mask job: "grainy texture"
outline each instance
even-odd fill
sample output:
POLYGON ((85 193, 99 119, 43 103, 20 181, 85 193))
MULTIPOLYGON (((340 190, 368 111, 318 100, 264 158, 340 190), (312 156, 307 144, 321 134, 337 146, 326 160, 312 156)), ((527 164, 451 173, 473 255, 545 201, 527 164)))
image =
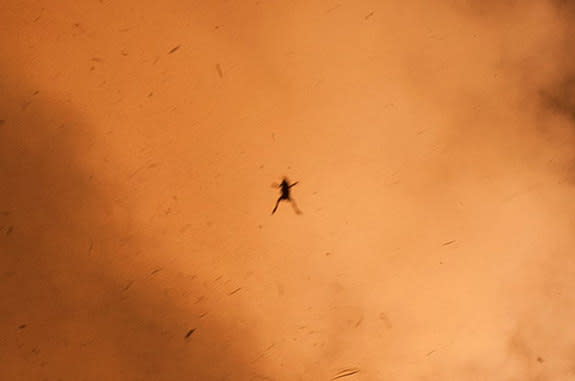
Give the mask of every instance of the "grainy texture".
POLYGON ((422 380, 564 381, 575 379, 574 285, 575 80, 572 1, 366 1, 137 1, 5 0, 0 6, 0 315, 0 380, 167 380, 422 380), (270 185, 286 176, 299 184, 291 191, 304 215, 284 204, 270 216, 279 193, 270 185))

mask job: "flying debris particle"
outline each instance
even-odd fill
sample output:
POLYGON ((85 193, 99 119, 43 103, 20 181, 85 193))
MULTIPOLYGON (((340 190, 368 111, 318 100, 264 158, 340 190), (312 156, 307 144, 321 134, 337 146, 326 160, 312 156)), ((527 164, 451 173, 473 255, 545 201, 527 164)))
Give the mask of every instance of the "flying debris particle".
POLYGON ((283 285, 281 283, 277 283, 279 284, 276 284, 277 292, 279 296, 283 296, 285 292, 283 285))
POLYGON ((216 69, 218 74, 220 78, 223 78, 223 72, 222 68, 220 64, 216 64, 216 69))
POLYGON ((260 359, 269 351, 275 346, 275 343, 269 346, 259 355, 253 360, 252 359, 252 364, 260 359))
POLYGON ((162 268, 158 268, 154 270, 150 273, 150 276, 152 276, 156 274, 157 273, 162 270, 162 268))
POLYGON ((41 14, 37 16, 33 21, 34 23, 38 21, 41 17, 42 15, 43 10, 44 12, 44 8, 42 8, 40 13, 41 14))
POLYGON ((13 226, 9 226, 6 231, 6 235, 10 235, 11 234, 13 230, 13 226))
POLYGON ((182 45, 179 45, 171 49, 168 53, 168 54, 172 54, 179 50, 181 46, 182 45))
POLYGON ((136 175, 140 172, 146 169, 152 169, 158 166, 160 164, 158 163, 152 163, 145 166, 143 166, 137 169, 128 176, 129 179, 133 178, 136 175))
POLYGON ((151 92, 146 96, 148 97, 152 97, 153 96, 153 92, 151 92))
POLYGON ((365 20, 367 20, 372 16, 374 15, 374 11, 371 12, 367 15, 365 16, 365 20))
POLYGON ((345 377, 351 376, 356 374, 360 372, 361 371, 357 368, 349 368, 341 371, 335 376, 331 379, 334 380, 339 379, 345 377))
POLYGON ((330 8, 326 11, 326 15, 327 14, 332 12, 342 6, 340 5, 342 4, 338 4, 330 8))
POLYGON ((190 329, 185 336, 185 339, 188 339, 196 330, 196 328, 192 328, 194 329, 190 329))
POLYGON ((518 197, 526 194, 540 187, 542 185, 539 183, 535 183, 537 184, 533 184, 522 190, 514 193, 504 199, 504 202, 508 202, 518 197))
POLYGON ((540 363, 543 363, 544 361, 541 357, 537 357, 537 361, 540 363))
POLYGON ((452 240, 448 241, 442 244, 442 246, 447 246, 452 244, 456 242, 456 240, 452 240))
POLYGON ((385 313, 381 312, 379 315, 380 321, 381 319, 389 330, 390 328, 391 330, 392 326, 391 322, 385 313))
POLYGON ((23 329, 27 327, 27 325, 25 324, 23 324, 18 327, 19 329, 23 329))
POLYGON ((0 120, 0 127, 4 125, 5 124, 5 120, 0 120))
POLYGON ((123 291, 126 291, 133 285, 134 281, 130 281, 123 289, 123 291))
POLYGON ((426 358, 427 357, 434 353, 435 351, 436 350, 432 350, 426 354, 426 358))
POLYGON ((230 296, 236 293, 242 289, 240 288, 238 288, 234 290, 227 295, 231 295, 230 296))

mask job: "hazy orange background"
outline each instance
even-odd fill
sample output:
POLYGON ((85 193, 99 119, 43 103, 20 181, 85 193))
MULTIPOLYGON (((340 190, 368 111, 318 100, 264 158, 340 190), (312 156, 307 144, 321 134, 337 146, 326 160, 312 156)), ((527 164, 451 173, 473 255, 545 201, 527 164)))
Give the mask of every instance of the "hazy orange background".
POLYGON ((575 379, 574 278, 575 71, 572 64, 574 7, 572 1, 366 1, 247 1, 21 0, 0 3, 0 380, 331 380, 352 369, 344 380, 518 380, 559 381, 575 379), (292 194, 305 214, 297 217, 287 203, 270 217, 278 192, 269 186, 284 175, 299 183, 292 194))

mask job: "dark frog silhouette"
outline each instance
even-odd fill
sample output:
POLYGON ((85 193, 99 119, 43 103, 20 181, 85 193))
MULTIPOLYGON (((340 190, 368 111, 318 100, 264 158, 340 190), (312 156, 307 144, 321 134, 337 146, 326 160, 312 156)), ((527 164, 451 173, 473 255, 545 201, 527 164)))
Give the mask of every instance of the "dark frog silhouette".
POLYGON ((278 199, 272 212, 272 216, 276 211, 280 202, 283 200, 290 202, 296 214, 302 214, 302 213, 297 206, 296 202, 291 197, 291 188, 299 183, 297 182, 290 184, 288 179, 285 176, 282 181, 278 186, 278 184, 274 184, 275 187, 280 188, 281 195, 278 199))

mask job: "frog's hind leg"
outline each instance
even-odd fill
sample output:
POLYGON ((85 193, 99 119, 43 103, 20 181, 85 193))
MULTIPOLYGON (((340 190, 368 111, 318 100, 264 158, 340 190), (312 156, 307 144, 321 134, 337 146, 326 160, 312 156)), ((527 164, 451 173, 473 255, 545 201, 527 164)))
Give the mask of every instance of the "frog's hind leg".
POLYGON ((298 207, 295 201, 296 200, 290 199, 289 200, 296 214, 300 215, 304 213, 298 208, 298 207))
POLYGON ((271 214, 273 215, 276 211, 282 198, 280 196, 276 202, 275 206, 271 214))

